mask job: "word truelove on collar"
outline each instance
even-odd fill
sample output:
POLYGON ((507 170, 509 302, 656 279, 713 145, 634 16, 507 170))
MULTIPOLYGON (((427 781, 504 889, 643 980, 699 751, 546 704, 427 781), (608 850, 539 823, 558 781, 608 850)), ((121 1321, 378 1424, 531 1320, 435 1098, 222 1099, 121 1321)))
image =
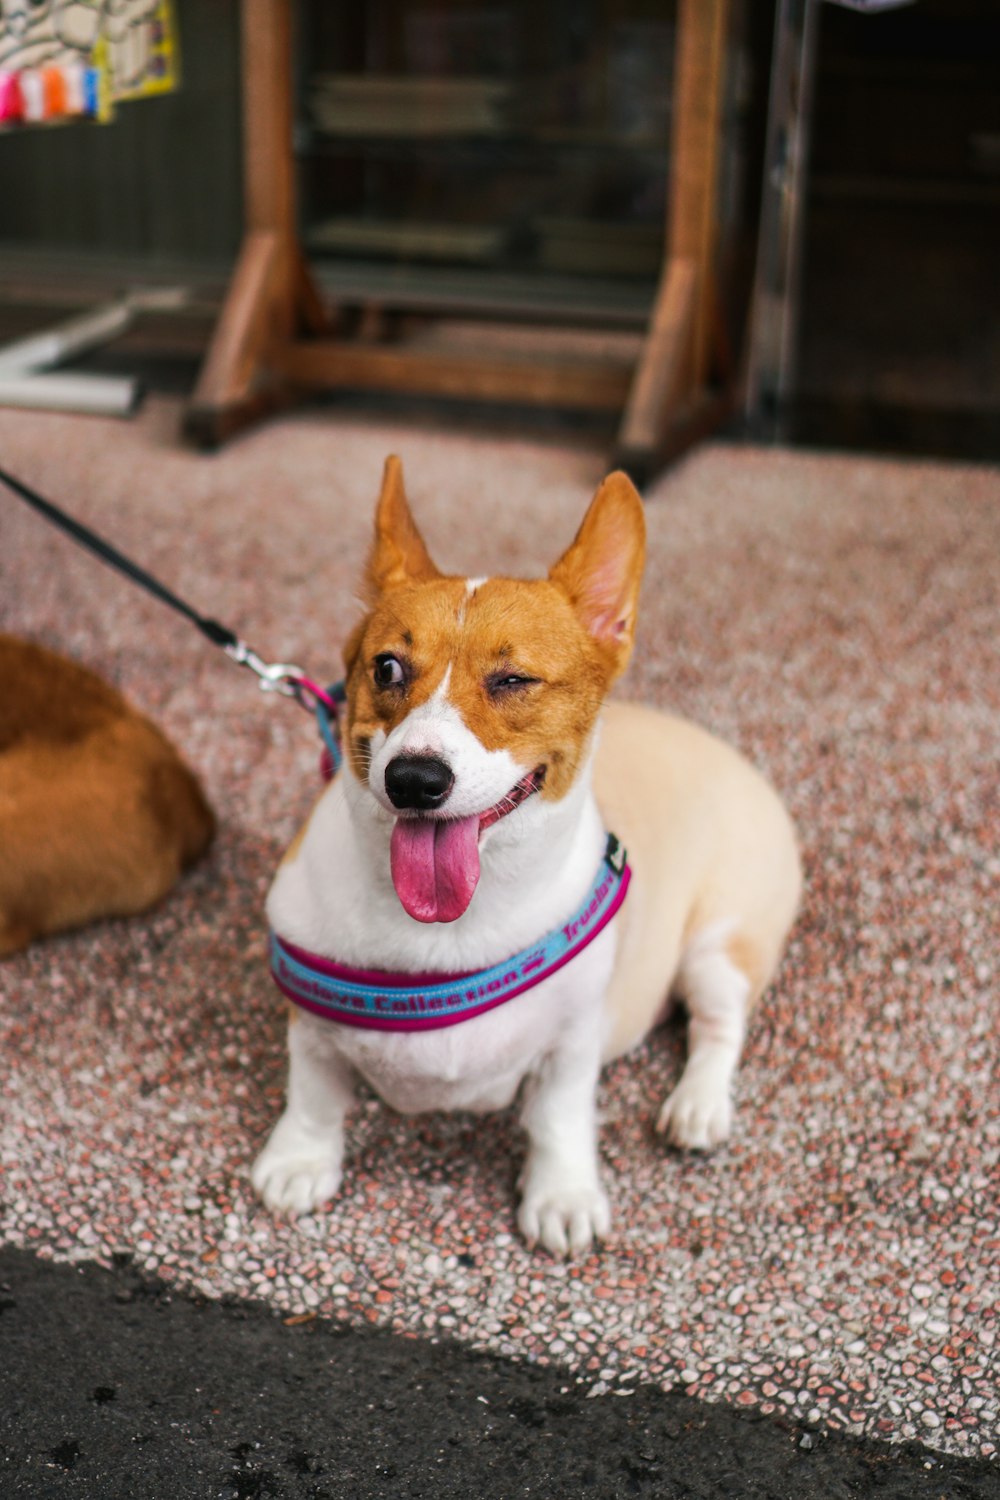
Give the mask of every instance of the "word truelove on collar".
POLYGON ((609 835, 606 853, 583 903, 563 925, 512 957, 485 970, 456 974, 403 974, 354 969, 300 949, 272 932, 270 940, 271 974, 278 987, 296 1005, 326 1019, 354 1027, 393 1031, 429 1030, 451 1026, 496 1007, 531 988, 567 964, 596 938, 622 905, 632 876, 625 852, 614 835, 609 835))

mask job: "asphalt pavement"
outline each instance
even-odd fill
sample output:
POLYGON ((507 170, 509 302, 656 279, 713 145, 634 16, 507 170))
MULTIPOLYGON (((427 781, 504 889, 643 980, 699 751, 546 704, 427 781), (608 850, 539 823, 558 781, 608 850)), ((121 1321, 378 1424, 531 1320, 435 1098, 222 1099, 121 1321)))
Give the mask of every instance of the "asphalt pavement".
POLYGON ((1000 1472, 987 1461, 951 1458, 914 1444, 881 1445, 639 1384, 630 1393, 589 1396, 568 1371, 475 1353, 457 1344, 411 1338, 309 1315, 282 1317, 263 1305, 192 1297, 138 1271, 125 1254, 110 1268, 60 1265, 10 1248, 0 1251, 0 1492, 5 1497, 78 1497, 82 1500, 432 1500, 518 1500, 522 1497, 675 1500, 830 1500, 874 1496, 882 1500, 994 1500, 1000 1493, 1000 1472))

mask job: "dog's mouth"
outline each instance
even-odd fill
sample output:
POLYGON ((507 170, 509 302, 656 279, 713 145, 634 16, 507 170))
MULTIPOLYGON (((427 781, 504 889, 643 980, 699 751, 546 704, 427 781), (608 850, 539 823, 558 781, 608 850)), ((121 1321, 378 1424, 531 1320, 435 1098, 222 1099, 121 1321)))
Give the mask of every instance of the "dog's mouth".
POLYGON ((413 919, 426 923, 454 921, 467 910, 480 876, 479 840, 482 833, 508 815, 542 787, 546 771, 542 765, 521 779, 501 800, 483 812, 462 818, 428 817, 397 818, 391 838, 391 878, 402 906, 413 919))

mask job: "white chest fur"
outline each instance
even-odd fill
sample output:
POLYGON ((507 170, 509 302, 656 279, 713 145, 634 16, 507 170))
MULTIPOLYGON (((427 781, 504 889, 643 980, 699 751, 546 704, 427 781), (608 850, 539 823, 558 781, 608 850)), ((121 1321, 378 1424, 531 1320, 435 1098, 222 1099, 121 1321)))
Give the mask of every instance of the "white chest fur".
MULTIPOLYGON (((598 866, 605 841, 601 822, 586 783, 555 811, 538 802, 528 803, 483 836, 481 880, 468 910, 455 924, 422 924, 404 912, 388 875, 391 822, 347 772, 331 787, 314 812, 295 858, 281 866, 268 899, 268 917, 275 931, 298 946, 351 965, 404 972, 454 972, 486 968, 534 942, 565 920, 581 901, 598 866)), ((579 1030, 599 1036, 603 1025, 603 998, 614 962, 614 922, 570 963, 528 992, 476 1018, 430 1032, 373 1032, 306 1016, 296 1024, 319 1054, 339 1054, 393 1107, 407 1113, 435 1109, 494 1109, 510 1104, 524 1076, 537 1070, 557 1043, 579 1030)))
POLYGON ((295 1027, 309 1032, 310 1046, 322 1053, 334 1052, 346 1060, 389 1106, 404 1114, 441 1110, 493 1111, 511 1105, 524 1078, 538 1072, 557 1045, 562 1046, 578 1031, 589 1037, 604 1026, 603 997, 613 968, 615 943, 613 922, 569 964, 528 991, 486 1013, 455 1025, 430 1031, 386 1032, 340 1025, 305 1013, 295 1027))

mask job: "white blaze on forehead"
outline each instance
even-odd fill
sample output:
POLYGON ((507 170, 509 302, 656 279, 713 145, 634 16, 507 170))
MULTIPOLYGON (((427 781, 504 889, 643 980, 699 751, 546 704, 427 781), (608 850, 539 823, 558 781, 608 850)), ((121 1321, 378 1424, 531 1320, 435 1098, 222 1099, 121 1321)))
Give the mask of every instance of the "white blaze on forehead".
POLYGON ((465 596, 459 606, 457 614, 457 622, 460 628, 464 627, 466 618, 466 606, 468 601, 474 597, 478 589, 489 580, 485 577, 478 577, 465 579, 465 596))
POLYGON ((429 702, 442 701, 447 701, 452 671, 452 664, 450 661, 438 686, 434 691, 429 702))
POLYGON ((439 754, 442 749, 442 727, 450 713, 454 713, 448 699, 452 668, 449 662, 440 682, 426 701, 407 715, 387 738, 393 745, 395 753, 424 753, 439 754))

